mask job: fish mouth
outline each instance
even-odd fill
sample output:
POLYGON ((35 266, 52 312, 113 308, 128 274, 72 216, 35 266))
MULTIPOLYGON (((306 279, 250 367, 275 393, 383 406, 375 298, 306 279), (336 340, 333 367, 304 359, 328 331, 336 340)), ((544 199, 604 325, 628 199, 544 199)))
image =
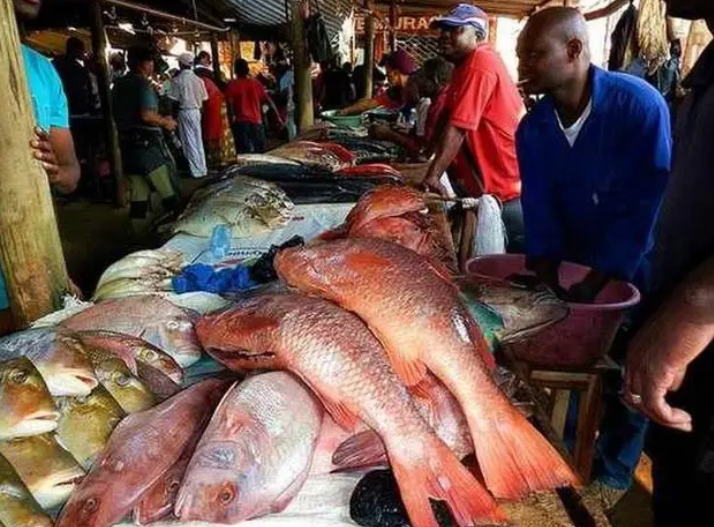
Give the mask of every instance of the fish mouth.
POLYGON ((96 376, 84 371, 65 371, 46 380, 50 393, 54 396, 88 396, 99 384, 96 376))
POLYGON ((0 433, 0 440, 6 440, 33 436, 51 432, 57 429, 60 413, 56 411, 48 411, 42 410, 29 415, 19 423, 5 432, 0 433))
POLYGON ((85 475, 78 466, 77 468, 63 471, 43 481, 31 490, 33 495, 43 509, 48 510, 56 509, 65 503, 69 498, 77 485, 81 482, 85 475))

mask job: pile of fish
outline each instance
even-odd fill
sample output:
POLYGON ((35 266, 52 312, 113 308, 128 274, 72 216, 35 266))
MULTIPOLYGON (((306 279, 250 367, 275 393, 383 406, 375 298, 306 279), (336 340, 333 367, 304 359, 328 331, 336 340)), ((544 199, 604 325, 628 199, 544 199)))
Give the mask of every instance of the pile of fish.
MULTIPOLYGON (((461 300, 456 286, 426 258, 397 244, 385 240, 349 238, 306 247, 287 248, 277 254, 274 265, 282 281, 300 292, 264 294, 239 301, 233 308, 201 319, 195 329, 207 353, 234 371, 288 369, 310 387, 336 422, 356 435, 336 449, 332 462, 341 467, 369 467, 389 461, 412 526, 435 526, 430 498, 445 502, 458 526, 506 521, 496 499, 519 500, 534 492, 577 484, 577 478, 555 449, 539 434, 493 380, 494 362, 484 337, 461 300), (475 451, 483 485, 461 464, 458 457, 475 451)), ((217 519, 199 514, 192 519, 217 519)))
POLYGON ((270 152, 271 155, 299 163, 304 165, 320 167, 335 172, 353 165, 356 157, 348 150, 340 145, 332 143, 316 143, 301 141, 286 144, 270 152))
POLYGON ((171 278, 180 272, 184 264, 183 256, 179 252, 163 249, 157 250, 145 250, 130 254, 108 267, 99 280, 92 302, 115 298, 122 298, 135 295, 163 291, 171 291, 171 278))
POLYGON ((234 238, 245 238, 265 234, 287 225, 292 218, 293 203, 281 189, 271 183, 243 176, 239 176, 231 179, 224 180, 196 191, 193 196, 191 202, 175 223, 173 229, 176 233, 181 232, 202 237, 210 237, 215 227, 222 224, 229 226, 234 238))
POLYGON ((423 193, 405 186, 381 186, 367 193, 359 200, 346 219, 345 224, 322 234, 321 238, 325 240, 349 238, 382 239, 396 243, 428 258, 433 262, 446 266, 449 271, 456 271, 456 260, 453 245, 429 212, 428 205, 423 193))

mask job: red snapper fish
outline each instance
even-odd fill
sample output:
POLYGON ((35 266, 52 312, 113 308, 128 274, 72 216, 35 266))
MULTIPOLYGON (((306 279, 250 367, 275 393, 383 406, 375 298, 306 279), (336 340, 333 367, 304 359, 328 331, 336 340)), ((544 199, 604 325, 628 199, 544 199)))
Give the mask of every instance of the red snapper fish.
POLYGON ((474 449, 487 486, 498 498, 518 500, 535 491, 550 489, 577 483, 576 476, 556 451, 510 402, 494 382, 491 375, 493 363, 487 344, 477 325, 459 299, 457 289, 425 258, 396 244, 379 240, 346 239, 317 245, 283 250, 275 257, 275 269, 284 281, 304 292, 325 298, 360 316, 383 345, 395 370, 408 386, 415 387, 423 381, 428 372, 433 373, 457 398, 466 417, 474 444, 474 449))
POLYGON ((112 434, 106 448, 89 473, 73 494, 61 513, 55 527, 108 527, 118 522, 131 511, 146 491, 174 465, 196 434, 210 418, 213 409, 228 385, 226 381, 211 379, 196 384, 150 410, 130 415, 119 424, 112 434))
POLYGON ((378 433, 384 444, 412 524, 416 527, 437 527, 429 501, 429 497, 446 501, 459 526, 468 526, 478 522, 498 522, 505 519, 493 497, 480 485, 420 416, 408 392, 394 373, 379 343, 357 317, 324 300, 293 294, 256 296, 240 302, 230 310, 206 317, 197 323, 197 333, 206 350, 216 359, 232 369, 288 369, 305 381, 321 399, 334 419, 345 428, 352 429, 362 421, 378 433))

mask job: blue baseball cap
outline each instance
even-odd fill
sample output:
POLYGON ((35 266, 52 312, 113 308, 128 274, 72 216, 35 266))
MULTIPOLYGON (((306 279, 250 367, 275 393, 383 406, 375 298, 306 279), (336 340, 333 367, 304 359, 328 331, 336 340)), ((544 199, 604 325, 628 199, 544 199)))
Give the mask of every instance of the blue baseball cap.
POLYGON ((484 32, 488 32, 489 23, 487 14, 481 9, 473 5, 461 3, 455 6, 445 15, 434 20, 430 25, 431 29, 446 28, 451 28, 469 26, 479 29, 484 32))

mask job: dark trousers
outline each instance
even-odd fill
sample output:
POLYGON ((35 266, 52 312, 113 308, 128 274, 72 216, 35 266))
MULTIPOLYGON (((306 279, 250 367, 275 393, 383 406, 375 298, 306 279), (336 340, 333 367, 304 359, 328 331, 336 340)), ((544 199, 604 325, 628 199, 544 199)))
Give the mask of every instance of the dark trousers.
POLYGON ((264 124, 242 123, 233 123, 232 128, 237 152, 241 154, 258 153, 262 153, 266 151, 266 138, 264 124))
POLYGON ((683 385, 678 392, 672 394, 667 398, 673 406, 684 409, 693 416, 693 433, 683 433, 652 424, 648 440, 647 449, 653 460, 655 527, 706 527, 714 525, 714 406, 714 346, 711 347, 689 366, 683 385))
POLYGON ((523 212, 520 197, 503 203, 502 217, 508 238, 507 243, 507 252, 521 254, 525 253, 525 234, 523 212))

